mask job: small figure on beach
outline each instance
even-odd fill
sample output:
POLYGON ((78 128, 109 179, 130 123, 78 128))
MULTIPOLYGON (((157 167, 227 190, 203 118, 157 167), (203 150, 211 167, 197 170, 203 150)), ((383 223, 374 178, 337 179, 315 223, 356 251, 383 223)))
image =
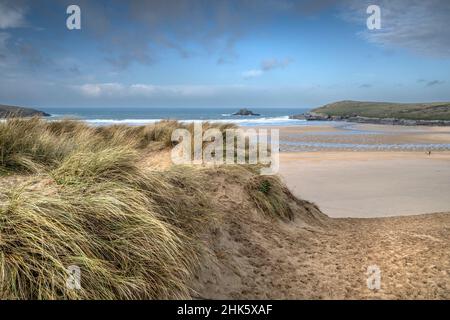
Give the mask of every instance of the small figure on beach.
POLYGON ((431 154, 431 150, 428 150, 427 153, 430 157, 431 154))

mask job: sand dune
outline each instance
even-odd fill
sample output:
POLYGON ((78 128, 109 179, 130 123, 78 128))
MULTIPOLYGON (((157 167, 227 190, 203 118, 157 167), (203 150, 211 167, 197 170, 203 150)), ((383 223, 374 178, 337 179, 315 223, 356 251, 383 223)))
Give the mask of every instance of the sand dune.
POLYGON ((0 210, 9 226, 1 230, 3 263, 9 289, 0 291, 3 298, 26 299, 106 298, 111 299, 152 298, 325 299, 450 299, 450 213, 382 218, 377 217, 392 214, 418 214, 418 208, 430 213, 439 206, 448 213, 449 152, 427 154, 415 152, 314 152, 282 154, 281 172, 297 199, 278 178, 257 175, 256 168, 233 166, 210 168, 174 167, 170 159, 170 133, 176 123, 166 122, 146 127, 115 127, 94 129, 77 122, 45 123, 35 120, 5 122, 3 127, 12 146, 22 141, 21 148, 8 148, 0 181, 0 210), (82 264, 85 290, 75 291, 65 290, 66 265, 73 255, 104 262, 100 274, 88 264, 82 264), (374 265, 381 271, 381 288, 374 291, 367 286, 367 268, 374 265), (67 153, 52 153, 52 146, 64 147, 70 131, 80 150, 64 149, 67 153), (87 136, 92 139, 86 149, 97 143, 98 150, 81 149, 87 136), (320 208, 331 216, 354 216, 378 218, 330 218, 320 208), (36 247, 47 249, 45 257, 36 254, 36 247), (30 158, 39 161, 46 154, 50 161, 33 163, 30 158), (35 291, 35 282, 45 290, 35 291), (108 134, 113 134, 120 140, 112 140, 108 134), (78 253, 72 248, 85 248, 78 253), (120 274, 125 278, 111 278, 120 274))

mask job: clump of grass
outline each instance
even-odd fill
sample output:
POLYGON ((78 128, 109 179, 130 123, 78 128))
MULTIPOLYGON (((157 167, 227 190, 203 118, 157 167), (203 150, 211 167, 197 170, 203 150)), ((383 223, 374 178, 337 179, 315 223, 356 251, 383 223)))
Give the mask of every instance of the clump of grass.
POLYGON ((155 209, 154 204, 144 193, 136 189, 117 182, 105 183, 101 182, 84 188, 64 187, 56 193, 22 189, 13 190, 6 195, 8 200, 0 206, 0 299, 119 299, 186 298, 190 296, 187 282, 198 261, 198 257, 176 228, 161 219, 155 209), (67 289, 66 282, 68 277, 67 268, 71 265, 77 265, 81 270, 81 290, 67 289))
POLYGON ((163 219, 178 228, 184 230, 187 234, 196 235, 205 230, 206 227, 215 221, 215 213, 212 207, 203 182, 204 177, 202 171, 194 169, 190 167, 181 166, 172 168, 163 172, 154 171, 146 174, 147 178, 140 181, 140 186, 157 205, 157 210, 163 219))
POLYGON ((48 123, 38 119, 10 119, 0 124, 1 168, 7 171, 33 170, 50 174, 51 186, 41 186, 37 189, 21 187, 0 191, 0 299, 109 299, 188 298, 190 291, 188 283, 200 260, 206 252, 194 231, 205 227, 211 219, 209 199, 203 192, 192 169, 171 170, 166 173, 144 172, 137 167, 138 151, 150 142, 159 142, 167 145, 173 128, 178 127, 177 122, 164 122, 153 126, 137 127, 118 126, 107 129, 92 128, 72 120, 48 123), (81 290, 70 290, 66 287, 67 269, 72 264, 81 268, 81 290))
POLYGON ((53 177, 61 184, 75 184, 83 182, 122 181, 125 179, 132 179, 136 174, 137 169, 135 164, 138 156, 137 152, 133 149, 127 146, 120 147, 110 147, 96 151, 82 150, 73 153, 64 160, 52 173, 53 177))
POLYGON ((293 220, 295 215, 290 202, 295 198, 277 176, 253 176, 248 180, 246 189, 250 197, 258 209, 259 209, 266 215, 273 218, 280 218, 284 220, 293 220))
MULTIPOLYGON (((26 119, 10 118, 0 124, 0 170, 5 172, 24 171, 34 172, 44 169, 52 169, 56 167, 73 153, 88 152, 95 152, 116 147, 126 147, 136 149, 143 149, 155 143, 161 149, 172 146, 176 143, 171 140, 172 133, 175 129, 184 128, 193 132, 193 124, 184 124, 171 120, 162 121, 144 126, 134 126, 117 125, 97 128, 91 127, 80 121, 67 119, 56 121, 45 121, 39 118, 26 119)), ((234 125, 205 123, 203 126, 205 130, 209 128, 216 128, 223 130, 234 127, 234 125)))
POLYGON ((97 128, 97 133, 105 139, 110 141, 114 139, 117 139, 122 142, 136 144, 136 147, 143 148, 154 142, 161 143, 161 147, 169 147, 173 145, 171 138, 172 133, 175 129, 182 128, 187 128, 187 126, 176 121, 172 120, 165 120, 144 126, 136 126, 116 125, 97 128))
POLYGON ((56 136, 47 131, 43 122, 37 118, 25 120, 13 118, 9 119, 5 122, 0 123, 0 168, 4 171, 36 171, 38 167, 45 165, 53 165, 67 154, 71 147, 66 141, 59 141, 56 136))
POLYGON ((261 192, 267 195, 269 192, 271 188, 271 184, 269 180, 265 179, 260 183, 260 184, 258 188, 261 192))
POLYGON ((81 131, 91 131, 92 133, 92 129, 85 123, 77 120, 71 119, 62 119, 62 120, 46 122, 42 124, 52 133, 59 136, 65 134, 70 135, 77 134, 81 131))

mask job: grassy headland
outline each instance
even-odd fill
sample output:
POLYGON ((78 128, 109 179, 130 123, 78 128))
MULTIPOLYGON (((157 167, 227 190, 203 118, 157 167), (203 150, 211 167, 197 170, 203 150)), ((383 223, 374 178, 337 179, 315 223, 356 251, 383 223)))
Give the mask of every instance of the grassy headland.
POLYGON ((341 101, 339 102, 332 103, 312 110, 313 112, 330 116, 336 116, 345 117, 356 116, 374 118, 392 118, 412 120, 450 120, 450 102, 422 103, 398 103, 376 102, 346 101, 341 101))
POLYGON ((4 118, 14 116, 21 117, 42 116, 50 116, 50 115, 42 111, 36 110, 36 109, 21 107, 16 106, 2 105, 0 103, 0 118, 4 118))
POLYGON ((305 114, 291 116, 291 118, 297 119, 318 120, 331 120, 381 124, 418 125, 436 125, 445 126, 450 125, 450 102, 420 103, 399 103, 377 102, 345 101, 339 101, 316 108, 305 114))

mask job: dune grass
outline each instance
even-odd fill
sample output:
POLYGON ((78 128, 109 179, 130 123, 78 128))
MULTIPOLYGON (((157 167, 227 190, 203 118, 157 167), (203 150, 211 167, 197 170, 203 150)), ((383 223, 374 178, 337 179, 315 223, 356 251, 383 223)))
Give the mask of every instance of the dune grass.
MULTIPOLYGON (((174 166, 165 171, 152 171, 139 167, 139 159, 152 144, 164 149, 172 145, 170 139, 173 129, 182 127, 193 131, 192 125, 183 125, 173 121, 164 121, 154 125, 135 127, 123 126, 91 127, 81 122, 70 120, 48 122, 34 118, 30 119, 10 119, 0 124, 0 173, 5 174, 19 174, 24 182, 6 188, 0 184, 0 299, 170 299, 191 297, 190 282, 199 266, 210 254, 199 236, 215 224, 217 207, 211 204, 210 190, 204 190, 210 177, 201 170, 187 166, 174 166), (77 265, 81 271, 81 290, 66 287, 68 276, 67 267, 77 265)), ((240 169, 248 172, 247 190, 249 197, 262 212, 273 217, 292 219, 294 212, 285 202, 289 200, 286 190, 277 178, 258 178, 251 166, 231 166, 219 169, 237 184, 243 181, 240 169)), ((223 131, 231 126, 206 124, 203 127, 216 127, 223 131)))
POLYGON ((33 188, 27 184, 7 190, 0 190, 2 202, 0 208, 0 299, 95 299, 188 298, 190 293, 187 283, 200 260, 202 253, 201 244, 195 238, 194 229, 213 217, 207 215, 208 201, 189 169, 169 171, 165 174, 144 172, 136 166, 139 148, 156 141, 167 144, 176 122, 165 122, 149 127, 125 127, 93 128, 77 121, 45 122, 39 119, 9 119, 0 125, 1 169, 5 172, 36 172, 51 181, 50 185, 33 188), (82 271, 82 290, 66 289, 67 269, 69 265, 78 265, 82 271))
POLYGON ((87 188, 82 191, 67 189, 55 195, 50 196, 40 191, 13 191, 0 211, 2 236, 0 264, 0 299, 116 299, 185 298, 189 296, 186 282, 196 262, 196 256, 171 226, 159 219, 148 198, 142 193, 132 188, 117 183, 102 183, 87 188), (67 289, 67 267, 75 264, 81 268, 81 290, 67 289))
POLYGON ((289 201, 285 201, 290 198, 294 198, 287 188, 278 177, 270 176, 255 176, 247 182, 247 191, 257 207, 267 216, 273 218, 280 218, 284 220, 294 220, 294 212, 291 207, 289 201))

